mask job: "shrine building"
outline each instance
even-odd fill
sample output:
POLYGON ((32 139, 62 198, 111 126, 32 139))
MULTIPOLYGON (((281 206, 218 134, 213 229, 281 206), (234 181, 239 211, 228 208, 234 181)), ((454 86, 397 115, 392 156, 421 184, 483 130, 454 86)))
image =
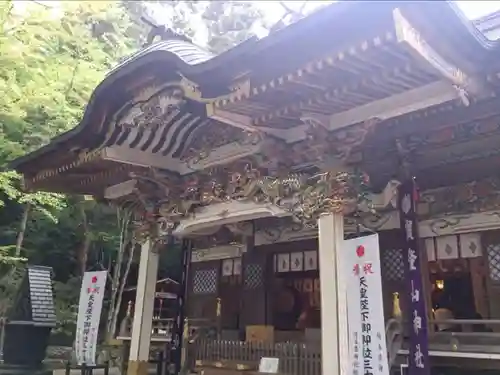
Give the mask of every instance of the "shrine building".
MULTIPOLYGON (((386 341, 391 373, 404 372, 407 365, 411 374, 428 374, 455 366, 464 372, 500 368, 500 136, 500 48, 488 35, 500 34, 496 15, 473 24, 451 2, 361 2, 339 1, 262 39, 250 39, 217 57, 176 34, 140 50, 111 71, 95 89, 80 124, 39 149, 14 161, 11 166, 23 175, 26 190, 89 195, 99 201, 134 211, 137 238, 143 243, 131 328, 116 334, 130 344, 128 375, 146 374, 151 345, 171 341, 178 350, 188 334, 196 346, 194 362, 197 368, 242 374, 255 369, 262 357, 279 357, 279 375, 336 375, 352 373, 347 305, 352 286, 346 282, 350 269, 343 266, 343 246, 348 239, 378 233, 380 267, 372 269, 381 279, 386 341), (177 315, 162 328, 153 322, 158 258, 173 240, 183 242, 184 270, 177 295, 177 315), (423 336, 414 337, 416 300, 423 309, 423 336), (414 222, 401 216, 416 211, 414 222), (408 250, 410 238, 415 240, 415 249, 408 250)), ((388 374, 387 369, 369 371, 366 366, 358 374, 388 374)))

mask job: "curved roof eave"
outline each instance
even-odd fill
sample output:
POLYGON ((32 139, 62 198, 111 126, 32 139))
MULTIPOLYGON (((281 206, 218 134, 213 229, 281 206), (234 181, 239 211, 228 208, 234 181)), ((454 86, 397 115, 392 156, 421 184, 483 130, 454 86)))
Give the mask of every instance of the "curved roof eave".
POLYGON ((432 42, 433 46, 437 49, 452 62, 460 66, 459 61, 465 62, 473 71, 482 72, 484 65, 488 63, 492 58, 497 58, 500 45, 499 41, 489 39, 481 30, 477 22, 470 21, 454 2, 448 1, 440 2, 409 2, 401 7, 406 10, 405 15, 415 27, 417 27, 424 37, 432 42))
POLYGON ((138 52, 119 65, 111 71, 106 76, 93 91, 86 107, 81 121, 73 128, 53 138, 49 143, 30 153, 14 160, 8 166, 13 169, 20 169, 22 165, 52 150, 58 145, 68 140, 82 131, 86 126, 90 119, 95 104, 104 92, 118 80, 128 75, 136 69, 143 65, 158 59, 158 54, 167 54, 167 60, 173 65, 173 69, 177 69, 183 73, 188 74, 188 67, 192 66, 201 65, 213 58, 212 54, 190 43, 176 40, 169 40, 158 43, 138 52))
POLYGON ((452 37, 462 45, 468 45, 468 55, 474 56, 478 59, 499 48, 499 42, 489 40, 472 22, 468 20, 453 2, 430 2, 426 3, 409 1, 381 2, 363 2, 341 1, 327 6, 309 16, 262 39, 253 38, 219 55, 215 56, 203 49, 189 42, 177 40, 169 40, 157 43, 142 50, 133 55, 114 68, 96 88, 92 94, 81 121, 76 127, 56 137, 47 145, 10 163, 11 168, 20 169, 22 165, 54 149, 54 147, 76 135, 84 128, 88 122, 97 97, 117 80, 129 74, 135 69, 149 62, 157 60, 159 56, 189 78, 217 69, 224 68, 226 77, 232 70, 250 68, 244 66, 252 60, 246 57, 253 57, 273 48, 278 44, 282 44, 324 25, 332 25, 332 18, 342 17, 361 23, 364 15, 372 16, 370 11, 385 12, 390 11, 396 8, 411 9, 408 15, 420 25, 425 25, 429 33, 452 37))

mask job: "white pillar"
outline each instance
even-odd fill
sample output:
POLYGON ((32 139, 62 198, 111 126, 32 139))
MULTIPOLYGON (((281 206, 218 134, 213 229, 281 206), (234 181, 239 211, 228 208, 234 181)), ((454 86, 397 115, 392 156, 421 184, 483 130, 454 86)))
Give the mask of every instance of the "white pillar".
POLYGON ((318 221, 319 231, 319 258, 321 305, 322 359, 322 375, 346 375, 348 371, 349 358, 348 351, 347 303, 345 272, 342 266, 343 262, 341 258, 344 238, 344 219, 342 214, 330 214, 322 216, 318 221))
POLYGON ((127 375, 145 375, 148 373, 150 344, 152 328, 153 311, 154 307, 154 299, 157 277, 159 255, 153 251, 152 241, 148 240, 141 247, 141 253, 137 284, 135 305, 133 322, 132 327, 131 343, 127 375))

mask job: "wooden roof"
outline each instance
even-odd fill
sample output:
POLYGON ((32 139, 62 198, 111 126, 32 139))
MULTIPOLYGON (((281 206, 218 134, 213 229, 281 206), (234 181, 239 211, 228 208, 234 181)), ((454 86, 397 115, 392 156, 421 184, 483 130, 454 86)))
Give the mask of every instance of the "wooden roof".
MULTIPOLYGON (((449 2, 354 2, 346 1, 333 4, 306 18, 261 40, 252 39, 217 57, 186 41, 168 40, 153 45, 132 56, 112 71, 94 91, 81 123, 43 148, 13 162, 12 166, 24 175, 27 188, 103 196, 106 189, 154 167, 170 181, 188 178, 197 172, 224 165, 231 169, 235 161, 251 157, 264 163, 269 168, 281 163, 290 168, 317 166, 329 157, 347 162, 361 162, 368 170, 385 178, 397 168, 396 132, 402 132, 407 137, 421 128, 431 132, 430 126, 421 126, 429 118, 439 118, 465 105, 467 113, 478 113, 477 108, 495 108, 500 75, 498 43, 490 41, 449 2), (375 118, 378 129, 369 134, 375 118)), ((440 156, 436 153, 422 169, 434 168, 440 156)))

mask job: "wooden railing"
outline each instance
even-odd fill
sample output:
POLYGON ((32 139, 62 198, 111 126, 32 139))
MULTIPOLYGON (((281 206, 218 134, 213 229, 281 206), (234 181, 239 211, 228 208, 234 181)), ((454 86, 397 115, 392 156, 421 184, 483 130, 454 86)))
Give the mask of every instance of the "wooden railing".
MULTIPOLYGON (((217 340, 211 335, 207 336, 205 330, 207 323, 203 321, 190 320, 189 328, 190 332, 189 345, 185 342, 187 349, 187 367, 192 368, 216 368, 243 371, 257 371, 260 360, 264 357, 279 358, 279 373, 283 375, 321 375, 321 348, 319 342, 285 342, 281 343, 259 342, 249 342, 233 340, 217 340), (205 333, 192 335, 192 330, 205 333)), ((446 356, 446 353, 454 352, 469 358, 482 358, 486 354, 500 355, 500 320, 466 320, 452 319, 429 322, 432 328, 438 325, 450 327, 451 331, 429 331, 429 348, 432 355, 446 356)), ((169 341, 172 324, 172 319, 156 320, 152 332, 152 340, 169 341)), ((406 338, 399 353, 403 355, 407 355, 408 341, 406 338)))
MULTIPOLYGON (((166 319, 153 319, 152 324, 151 338, 155 341, 170 341, 173 327, 173 318, 168 318, 166 319)), ((207 319, 189 319, 189 334, 190 336, 194 335, 197 330, 204 329, 207 325, 207 319)), ((131 337, 132 327, 132 320, 124 323, 121 328, 117 338, 121 339, 128 339, 131 337)))
POLYGON ((489 353, 500 354, 500 320, 464 319, 449 319, 445 320, 435 320, 431 321, 432 329, 429 335, 429 346, 431 350, 438 351, 446 351, 476 353, 489 353), (433 330, 440 327, 447 327, 446 331, 433 330))
POLYGON ((460 332, 467 333, 465 332, 475 333, 479 333, 475 329, 479 327, 488 329, 494 333, 493 331, 500 329, 500 320, 496 319, 448 319, 444 320, 432 320, 431 323, 432 324, 439 326, 445 325, 450 326, 455 326, 459 328, 460 332))
MULTIPOLYGON (((256 370, 262 357, 274 357, 280 359, 280 374, 293 375, 316 375, 321 373, 321 349, 319 343, 275 343, 201 339, 196 341, 194 353, 197 367, 232 368, 242 370, 256 370)), ((454 328, 454 332, 429 332, 429 346, 432 353, 440 352, 444 354, 448 352, 463 353, 467 358, 475 359, 475 354, 496 354, 500 355, 500 332, 495 332, 495 327, 500 328, 500 320, 463 320, 454 319, 450 320, 432 321, 431 325, 444 324, 454 328), (480 326, 481 332, 477 331, 480 326)), ((409 341, 405 338, 402 354, 409 341)), ((477 359, 483 356, 478 355, 477 359)))
POLYGON ((207 340, 199 340, 196 346, 196 367, 211 367, 236 369, 241 371, 248 370, 257 370, 261 358, 266 357, 270 357, 279 358, 279 373, 289 375, 321 375, 321 349, 319 345, 315 344, 291 343, 244 342, 240 341, 216 340, 207 340))

